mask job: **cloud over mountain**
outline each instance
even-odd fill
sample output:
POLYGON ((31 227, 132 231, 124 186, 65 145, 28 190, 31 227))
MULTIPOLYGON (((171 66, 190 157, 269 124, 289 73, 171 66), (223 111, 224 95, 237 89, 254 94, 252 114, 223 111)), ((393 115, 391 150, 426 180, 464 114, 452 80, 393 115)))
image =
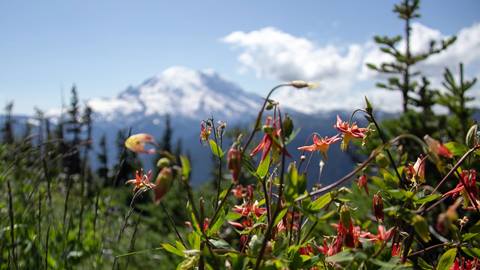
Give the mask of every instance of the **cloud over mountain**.
MULTIPOLYGON (((292 89, 283 89, 275 96, 282 100, 283 106, 292 107, 305 113, 311 113, 322 110, 342 109, 362 106, 363 96, 367 96, 382 109, 388 111, 400 111, 399 94, 374 88, 374 82, 380 79, 377 74, 366 68, 365 63, 379 63, 390 60, 389 56, 382 53, 372 41, 366 41, 362 43, 356 43, 341 47, 334 44, 317 44, 313 41, 303 37, 295 36, 272 27, 268 27, 249 32, 235 31, 224 37, 222 41, 232 46, 239 53, 238 60, 243 71, 253 71, 258 78, 266 78, 282 81, 301 79, 320 82, 321 89, 317 91, 298 93, 292 96, 292 89)), ((462 61, 466 66, 467 76, 471 77, 480 74, 480 22, 462 29, 457 34, 457 42, 444 52, 433 56, 418 66, 426 75, 431 76, 432 82, 438 87, 445 66, 457 71, 458 63, 462 61)), ((449 37, 437 30, 415 22, 412 26, 412 51, 416 53, 428 50, 431 39, 438 40, 449 37)), ((478 85, 474 93, 476 97, 480 97, 478 85)), ((399 47, 404 48, 405 44, 402 40, 399 47)))

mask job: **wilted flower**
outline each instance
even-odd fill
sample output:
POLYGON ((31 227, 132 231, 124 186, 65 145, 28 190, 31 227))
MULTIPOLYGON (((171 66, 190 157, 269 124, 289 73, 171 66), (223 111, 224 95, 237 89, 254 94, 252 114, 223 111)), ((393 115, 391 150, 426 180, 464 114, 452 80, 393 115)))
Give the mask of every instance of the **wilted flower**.
POLYGON ((377 220, 378 221, 382 221, 384 220, 384 216, 383 209, 384 209, 382 196, 379 194, 374 194, 373 199, 373 208, 374 214, 377 220))
POLYGON ((145 145, 147 144, 151 144, 156 145, 156 143, 152 135, 144 133, 139 133, 141 134, 136 134, 129 137, 125 142, 125 146, 130 150, 137 153, 142 153, 153 154, 155 153, 155 149, 145 149, 145 145))
POLYGON ((348 122, 344 122, 337 114, 337 123, 333 126, 343 134, 343 139, 341 147, 344 152, 347 149, 349 141, 353 138, 359 138, 364 139, 366 136, 366 134, 369 129, 367 128, 361 128, 357 126, 355 122, 350 125, 348 122))
POLYGON ((453 157, 453 155, 443 144, 429 136, 430 135, 426 135, 425 134, 424 139, 429 148, 429 150, 437 155, 442 156, 449 159, 453 157))
POLYGON ((172 184, 173 178, 173 173, 171 168, 169 167, 164 167, 159 173, 156 179, 154 190, 155 194, 155 203, 159 203, 160 201, 163 197, 170 189, 172 184))
POLYGON ((362 175, 358 178, 357 184, 360 189, 364 188, 368 196, 369 192, 368 189, 367 176, 364 174, 362 175))
POLYGON ((338 134, 332 137, 319 137, 315 134, 314 133, 313 140, 313 144, 311 145, 304 146, 298 147, 298 150, 307 151, 309 152, 318 151, 322 154, 325 160, 329 159, 328 158, 327 154, 330 144, 332 144, 340 140, 342 140, 340 139, 338 134))
POLYGON ((227 156, 227 166, 232 175, 232 177, 233 183, 237 184, 240 173, 241 167, 242 153, 234 144, 229 150, 227 156))
POLYGON ((150 188, 150 189, 155 187, 155 184, 151 183, 150 181, 152 174, 152 172, 150 171, 146 174, 143 173, 143 170, 139 170, 141 171, 136 171, 136 177, 137 178, 126 181, 126 184, 132 184, 135 186, 134 187, 133 191, 136 192, 141 189, 144 188, 150 188))

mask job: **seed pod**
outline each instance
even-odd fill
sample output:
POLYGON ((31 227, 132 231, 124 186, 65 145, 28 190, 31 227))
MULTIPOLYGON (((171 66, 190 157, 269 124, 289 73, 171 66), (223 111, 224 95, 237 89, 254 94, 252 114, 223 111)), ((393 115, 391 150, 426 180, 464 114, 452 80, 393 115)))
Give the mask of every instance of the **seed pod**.
POLYGON ((383 204, 383 200, 380 194, 374 194, 373 199, 373 208, 374 214, 377 220, 378 221, 376 222, 381 221, 383 222, 384 218, 384 214, 383 211, 384 207, 383 204))
POLYGON ((171 168, 169 167, 164 167, 159 173, 156 179, 154 190, 155 194, 155 199, 154 197, 155 203, 157 203, 158 204, 163 197, 170 189, 173 179, 173 173, 171 168))

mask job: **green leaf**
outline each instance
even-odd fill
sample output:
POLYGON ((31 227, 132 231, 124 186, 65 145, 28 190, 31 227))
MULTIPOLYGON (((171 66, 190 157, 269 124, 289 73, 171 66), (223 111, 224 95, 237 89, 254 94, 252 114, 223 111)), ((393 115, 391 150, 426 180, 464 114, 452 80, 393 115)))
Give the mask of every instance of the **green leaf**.
POLYGON ((184 179, 188 179, 191 169, 190 163, 188 157, 184 156, 180 156, 181 163, 182 167, 182 175, 184 179))
POLYGON ((468 255, 475 258, 477 257, 480 258, 480 248, 474 248, 476 247, 472 248, 462 247, 462 251, 466 253, 468 255))
POLYGON ((266 155, 265 159, 261 161, 256 171, 256 173, 260 179, 262 179, 267 175, 270 163, 270 155, 266 155))
POLYGON ((225 240, 221 239, 209 239, 209 241, 214 247, 222 249, 230 249, 232 248, 225 240))
POLYGON ((213 154, 218 157, 221 158, 222 158, 224 154, 222 150, 216 143, 214 140, 210 139, 209 142, 210 148, 213 154))
POLYGON ((311 203, 311 208, 309 208, 313 211, 318 211, 320 210, 332 201, 332 197, 330 192, 329 192, 316 199, 316 200, 311 203))
POLYGON ((430 241, 430 235, 428 227, 428 224, 424 217, 423 217, 419 215, 415 215, 412 220, 415 230, 422 240, 426 242, 430 241))
POLYGON ((418 199, 415 201, 417 204, 421 204, 430 202, 437 199, 442 196, 439 194, 432 194, 427 196, 426 196, 422 198, 418 199))
POLYGON ((465 145, 455 142, 449 142, 444 144, 447 149, 455 156, 461 156, 468 151, 468 149, 465 145))
POLYGON ((284 217, 288 210, 288 207, 285 207, 285 208, 281 210, 281 211, 277 216, 275 219, 274 224, 274 226, 278 224, 283 217, 284 217))
POLYGON ((452 248, 445 252, 440 258, 436 269, 439 270, 449 270, 453 264, 457 253, 457 249, 456 248, 452 248))
POLYGON ((332 256, 327 257, 324 261, 338 263, 343 262, 352 261, 354 258, 353 254, 350 251, 346 250, 348 251, 343 251, 332 256))
POLYGON ((434 269, 432 265, 428 264, 426 261, 419 257, 418 260, 418 264, 422 270, 432 270, 434 269))
POLYGON ((180 250, 168 243, 163 243, 162 246, 165 250, 176 255, 181 256, 179 257, 183 257, 186 255, 183 253, 184 252, 180 250))

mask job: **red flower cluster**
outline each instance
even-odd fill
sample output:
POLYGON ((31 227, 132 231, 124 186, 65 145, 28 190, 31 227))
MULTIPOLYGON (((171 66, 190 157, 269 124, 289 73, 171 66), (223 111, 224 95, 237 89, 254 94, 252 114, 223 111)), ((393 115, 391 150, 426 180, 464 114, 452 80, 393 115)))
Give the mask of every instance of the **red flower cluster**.
POLYGON ((473 170, 463 170, 460 175, 462 181, 459 182, 455 188, 443 194, 443 198, 444 197, 452 196, 451 197, 455 198, 459 195, 463 195, 465 204, 465 209, 471 210, 476 208, 474 206, 479 204, 479 195, 478 188, 476 185, 476 175, 477 175, 476 171, 472 169, 473 170), (470 196, 475 201, 475 202, 470 201, 470 196), (465 183, 465 186, 462 184, 465 183))
POLYGON ((272 146, 279 152, 284 152, 288 156, 290 156, 286 149, 280 145, 281 139, 281 130, 279 126, 279 121, 277 120, 273 121, 271 117, 267 117, 266 122, 263 128, 265 133, 260 143, 251 151, 250 156, 255 156, 258 152, 262 151, 261 161, 263 161, 270 152, 272 146))

